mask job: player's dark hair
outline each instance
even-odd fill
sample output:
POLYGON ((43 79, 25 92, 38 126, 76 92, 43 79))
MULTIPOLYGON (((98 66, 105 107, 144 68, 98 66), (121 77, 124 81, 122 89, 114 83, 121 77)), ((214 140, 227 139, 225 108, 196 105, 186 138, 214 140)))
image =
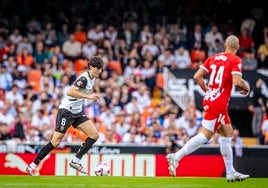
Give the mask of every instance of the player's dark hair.
POLYGON ((95 68, 101 69, 102 68, 104 63, 102 58, 99 56, 94 56, 90 58, 88 62, 88 68, 90 68, 90 66, 97 67, 95 68))

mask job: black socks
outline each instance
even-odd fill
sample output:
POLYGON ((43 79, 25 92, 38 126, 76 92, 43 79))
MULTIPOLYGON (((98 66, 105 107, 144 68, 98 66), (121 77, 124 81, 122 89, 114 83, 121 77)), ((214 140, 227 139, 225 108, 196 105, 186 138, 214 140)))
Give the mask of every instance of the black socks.
POLYGON ((43 147, 33 162, 37 165, 38 165, 43 158, 52 150, 55 148, 51 142, 48 143, 48 144, 43 147))
POLYGON ((81 159, 86 152, 87 154, 87 152, 90 148, 90 147, 97 141, 93 139, 88 137, 85 141, 81 146, 76 155, 77 158, 81 159))

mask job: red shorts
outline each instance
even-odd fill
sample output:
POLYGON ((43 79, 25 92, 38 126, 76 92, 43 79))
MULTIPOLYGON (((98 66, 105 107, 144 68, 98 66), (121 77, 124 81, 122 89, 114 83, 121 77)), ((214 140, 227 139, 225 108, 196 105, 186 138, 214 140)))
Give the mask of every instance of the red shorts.
POLYGON ((222 125, 225 124, 231 124, 231 122, 228 113, 228 107, 227 103, 225 103, 218 101, 210 102, 212 101, 203 101, 204 116, 202 122, 202 126, 214 132, 222 125))

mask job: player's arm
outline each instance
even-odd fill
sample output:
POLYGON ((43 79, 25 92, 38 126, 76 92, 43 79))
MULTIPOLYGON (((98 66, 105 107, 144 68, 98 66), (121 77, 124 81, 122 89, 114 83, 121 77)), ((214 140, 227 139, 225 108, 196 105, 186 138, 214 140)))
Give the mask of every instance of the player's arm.
POLYGON ((99 98, 99 96, 95 93, 84 93, 80 92, 80 89, 85 89, 87 85, 87 79, 83 76, 82 76, 78 78, 73 84, 67 92, 67 95, 71 97, 78 98, 83 98, 93 100, 98 100, 99 98))
POLYGON ((195 81, 201 88, 205 93, 208 89, 208 88, 204 81, 204 77, 207 73, 204 69, 200 68, 199 68, 194 75, 194 77, 193 77, 195 81))
POLYGON ((240 89, 240 93, 246 95, 249 93, 250 89, 250 88, 246 83, 245 81, 240 74, 233 74, 232 77, 233 84, 238 88, 240 89))
POLYGON ((83 98, 93 100, 97 100, 99 99, 99 95, 95 93, 92 93, 88 94, 82 93, 79 91, 79 87, 77 87, 74 85, 73 84, 67 92, 67 95, 71 97, 78 98, 83 98))

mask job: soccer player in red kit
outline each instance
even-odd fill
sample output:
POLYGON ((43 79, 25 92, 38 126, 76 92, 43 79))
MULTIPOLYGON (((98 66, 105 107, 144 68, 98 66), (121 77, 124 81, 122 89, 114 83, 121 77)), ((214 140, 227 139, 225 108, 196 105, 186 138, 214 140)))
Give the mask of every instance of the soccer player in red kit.
POLYGON ((225 52, 216 54, 208 58, 200 67, 194 75, 194 79, 205 93, 203 100, 203 106, 204 114, 202 122, 202 127, 199 133, 188 141, 185 146, 175 153, 168 154, 166 157, 169 165, 169 171, 171 175, 176 176, 176 169, 181 159, 199 148, 203 144, 210 140, 215 132, 217 131, 221 134, 220 143, 220 151, 223 157, 226 169, 226 177, 228 182, 241 181, 249 177, 250 176, 238 172, 234 169, 233 162, 233 156, 231 142, 233 130, 228 113, 228 106, 233 85, 239 89, 241 94, 246 95, 249 93, 250 89, 242 77, 241 66, 242 68, 242 61, 236 54, 239 48, 239 41, 237 37, 233 35, 229 35, 225 41, 225 52), (209 73, 209 80, 207 84, 205 83, 204 78, 209 73))

